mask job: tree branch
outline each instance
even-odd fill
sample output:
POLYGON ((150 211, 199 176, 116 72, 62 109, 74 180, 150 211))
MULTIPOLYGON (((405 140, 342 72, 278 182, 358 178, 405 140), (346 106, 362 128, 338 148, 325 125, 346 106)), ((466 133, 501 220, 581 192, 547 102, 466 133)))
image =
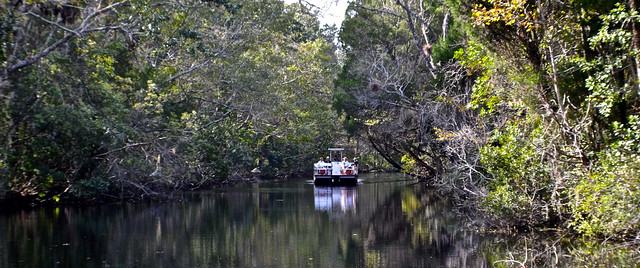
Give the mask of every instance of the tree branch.
POLYGON ((387 10, 371 8, 362 6, 360 5, 354 5, 354 7, 366 10, 384 14, 390 15, 406 20, 407 18, 401 15, 387 10))
POLYGON ((41 51, 32 57, 21 61, 11 66, 5 70, 3 76, 6 78, 12 73, 20 69, 30 65, 36 62, 41 58, 47 55, 60 46, 65 43, 72 38, 75 34, 68 32, 64 37, 45 49, 41 51))
MULTIPOLYGON (((81 36, 94 21, 93 19, 102 14, 112 10, 128 1, 129 0, 124 0, 95 11, 85 18, 81 24, 74 30, 63 26, 56 22, 49 20, 29 11, 25 14, 39 19, 47 23, 68 32, 60 39, 51 45, 42 50, 33 56, 29 58, 22 60, 17 63, 12 65, 5 69, 2 75, 3 80, 7 78, 12 73, 20 69, 28 66, 36 62, 70 40, 74 36, 81 36)), ((17 50, 17 45, 13 48, 17 50)))
POLYGON ((30 11, 29 11, 25 14, 36 18, 37 18, 47 23, 63 30, 74 34, 78 36, 80 36, 80 33, 79 33, 75 30, 70 29, 62 25, 61 25, 57 22, 49 20, 41 16, 30 11))
POLYGON ((407 5, 401 2, 401 0, 396 0, 396 3, 402 7, 405 11, 407 13, 407 17, 406 21, 411 32, 413 36, 414 42, 417 48, 420 52, 432 77, 436 77, 434 71, 435 67, 430 60, 430 55, 428 55, 426 50, 431 48, 423 49, 423 48, 419 38, 412 19, 412 15, 414 14, 407 5))

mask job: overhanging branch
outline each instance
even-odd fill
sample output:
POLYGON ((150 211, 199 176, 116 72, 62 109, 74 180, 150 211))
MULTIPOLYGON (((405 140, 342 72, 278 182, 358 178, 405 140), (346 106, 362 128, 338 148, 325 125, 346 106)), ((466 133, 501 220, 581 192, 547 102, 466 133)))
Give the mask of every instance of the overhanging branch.
MULTIPOLYGON (((6 68, 2 74, 2 80, 6 79, 10 74, 20 69, 28 66, 36 62, 70 40, 74 36, 82 36, 93 23, 95 18, 102 14, 106 13, 127 2, 129 0, 124 0, 96 10, 85 18, 79 26, 75 29, 68 28, 56 22, 47 19, 39 15, 29 11, 24 14, 34 17, 66 32, 64 36, 57 41, 42 50, 31 57, 21 60, 14 64, 6 68)), ((90 30, 93 31, 100 28, 94 28, 90 30)), ((105 30, 111 28, 106 26, 105 30)), ((17 50, 17 47, 13 48, 17 50)))

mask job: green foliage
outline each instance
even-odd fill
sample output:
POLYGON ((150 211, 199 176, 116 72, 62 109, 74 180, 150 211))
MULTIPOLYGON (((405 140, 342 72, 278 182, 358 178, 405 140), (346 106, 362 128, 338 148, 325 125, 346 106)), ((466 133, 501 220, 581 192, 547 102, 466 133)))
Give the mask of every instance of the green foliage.
POLYGON ((471 100, 467 105, 469 108, 480 111, 480 115, 486 115, 494 113, 498 109, 498 105, 504 104, 504 91, 492 83, 491 79, 493 66, 492 61, 488 54, 488 49, 479 43, 473 42, 469 42, 466 47, 455 51, 454 58, 463 66, 468 70, 468 75, 471 76, 475 74, 479 74, 473 86, 473 92, 471 100))
POLYGON ((12 37, 12 29, 15 22, 15 18, 13 14, 9 9, 2 9, 0 12, 0 62, 5 63, 9 55, 8 55, 6 50, 7 46, 7 42, 10 42, 12 37))
POLYGON ((605 117, 620 121, 625 120, 627 107, 620 104, 632 102, 637 102, 640 98, 635 90, 637 83, 624 83, 620 78, 624 76, 638 74, 624 74, 629 72, 629 62, 637 58, 639 51, 631 46, 632 32, 626 25, 640 22, 637 10, 629 11, 623 4, 618 4, 607 14, 602 16, 603 24, 597 33, 589 39, 591 48, 603 52, 600 56, 582 66, 585 71, 592 73, 586 81, 586 85, 590 92, 587 100, 605 117))
POLYGON ((332 41, 318 26, 317 18, 300 5, 287 5, 277 0, 244 1, 211 1, 185 5, 168 5, 145 1, 132 1, 84 18, 96 10, 89 5, 72 21, 63 21, 64 27, 51 27, 52 22, 39 17, 26 15, 21 11, 29 2, 7 7, 0 14, 1 59, 12 59, 2 65, 0 92, 4 99, 0 116, 1 143, 0 150, 0 172, 3 178, 3 189, 23 195, 56 200, 69 196, 90 199, 106 194, 110 196, 136 197, 252 175, 249 171, 258 166, 269 176, 298 175, 315 156, 309 153, 328 148, 338 130, 335 112, 330 109, 333 78, 337 64, 332 41), (91 30, 65 38, 68 29, 84 30, 78 27, 85 18, 91 30), (33 62, 23 61, 39 51, 44 56, 33 62), (17 69, 5 69, 22 61, 29 63, 17 69), (61 45, 42 50, 59 39, 61 45))
POLYGON ((640 128, 640 118, 635 115, 630 117, 626 127, 618 123, 614 123, 614 130, 617 141, 608 148, 599 153, 599 160, 596 165, 582 176, 575 187, 573 194, 574 201, 572 204, 573 218, 571 225, 578 231, 586 235, 611 236, 625 236, 634 235, 636 231, 640 229, 640 222, 637 217, 640 212, 640 176, 640 158, 637 153, 640 146, 640 139, 638 135, 640 128))
POLYGON ((416 162, 412 157, 407 155, 404 155, 401 157, 402 169, 401 171, 408 174, 412 173, 416 168, 416 162))
POLYGON ((489 56, 489 50, 483 45, 479 43, 470 41, 465 48, 462 48, 455 51, 454 57, 458 62, 469 70, 469 75, 475 72, 482 71, 492 68, 493 64, 492 60, 489 56))
POLYGON ((102 178, 90 178, 92 179, 82 180, 77 182, 72 185, 68 192, 76 198, 83 199, 91 199, 99 197, 103 194, 111 191, 111 182, 106 179, 102 178))
POLYGON ((549 3, 493 0, 475 2, 472 13, 475 24, 485 29, 477 40, 483 45, 470 42, 467 48, 456 53, 455 57, 475 78, 473 96, 466 106, 479 112, 486 132, 493 136, 480 151, 481 164, 491 178, 487 190, 489 194, 481 203, 486 210, 511 225, 568 224, 566 215, 571 214, 571 228, 590 235, 622 235, 637 230, 637 223, 628 216, 637 214, 636 205, 638 200, 633 198, 637 160, 633 156, 638 149, 637 114, 639 104, 637 76, 637 49, 633 29, 639 23, 637 13, 619 1, 574 1, 570 4, 557 2, 549 3))
POLYGON ((23 125, 21 134, 25 137, 14 143, 12 151, 7 160, 7 164, 11 170, 11 175, 15 180, 9 185, 15 190, 25 193, 46 193, 50 191, 57 191, 64 188, 68 180, 83 179, 93 153, 99 148, 103 138, 103 129, 92 120, 89 111, 66 106, 46 106, 34 115, 33 128, 27 125, 23 125), (28 180, 30 184, 22 184, 22 180, 28 180))
POLYGON ((636 2, 594 0, 560 1, 448 1, 422 2, 419 7, 410 1, 352 1, 340 35, 345 54, 344 65, 335 83, 334 107, 343 118, 343 125, 351 137, 366 137, 379 153, 396 168, 410 173, 437 164, 456 169, 457 174, 472 174, 461 180, 465 184, 463 196, 480 201, 481 207, 507 225, 526 226, 567 226, 588 235, 627 236, 638 231, 636 190, 638 167, 637 153, 640 148, 640 101, 638 77, 640 48, 639 13, 632 8, 636 2), (444 25, 446 14, 451 14, 447 37, 432 25, 444 25), (423 25, 417 16, 430 13, 429 25, 423 25), (410 30, 409 24, 425 27, 422 33, 410 30), (434 62, 433 68, 423 65, 425 58, 434 62), (428 39, 430 45, 415 49, 415 44, 424 45, 428 39), (456 64, 446 64, 452 58, 456 64))
POLYGON ((627 124, 622 124, 616 121, 612 124, 614 136, 617 139, 612 144, 612 148, 613 148, 619 151, 623 154, 633 154, 640 151, 640 115, 630 115, 627 119, 627 124))
POLYGON ((546 142, 547 135, 545 127, 540 118, 528 118, 512 122, 502 130, 496 131, 490 143, 480 149, 480 160, 483 166, 493 177, 488 186, 489 194, 482 202, 482 206, 489 212, 519 225, 541 224, 548 219, 548 215, 544 215, 545 210, 550 203, 552 183, 551 179, 550 168, 545 160, 544 149, 549 146, 546 142))
POLYGON ((344 63, 341 71, 338 75, 334 82, 335 87, 343 90, 333 94, 333 99, 332 108, 341 116, 344 114, 343 126, 347 132, 349 136, 356 136, 362 129, 363 125, 359 117, 358 113, 362 108, 355 97, 354 92, 357 92, 358 90, 367 86, 362 77, 350 71, 354 64, 354 59, 347 59, 344 63))
POLYGON ((590 91, 585 104, 594 107, 610 132, 603 135, 607 143, 603 150, 594 153, 598 160, 589 171, 583 171, 572 192, 575 201, 572 205, 573 218, 570 225, 584 235, 611 236, 626 237, 640 229, 637 216, 640 212, 637 186, 640 161, 637 156, 637 152, 640 147, 640 137, 637 133, 640 129, 640 117, 637 113, 639 97, 637 93, 636 69, 638 50, 632 45, 633 33, 630 25, 639 23, 638 10, 632 10, 618 2, 608 13, 601 16, 602 25, 589 40, 590 47, 599 53, 597 57, 581 65, 582 69, 590 74, 586 81, 586 87, 590 91))
POLYGON ((343 118, 343 126, 351 137, 364 138, 371 144, 370 148, 378 152, 396 169, 422 176, 434 177, 453 158, 446 155, 451 152, 447 146, 448 141, 435 139, 434 129, 453 130, 466 124, 468 109, 463 108, 466 103, 461 100, 468 96, 470 84, 466 83, 467 77, 463 75, 460 66, 451 60, 465 37, 459 18, 454 18, 448 1, 351 1, 339 38, 345 52, 344 65, 335 83, 334 107, 343 118), (455 126, 449 123, 454 121, 454 117, 465 122, 455 126), (403 157, 407 161, 413 161, 416 165, 402 165, 403 157))
POLYGON ((571 226, 581 233, 587 235, 610 236, 614 235, 620 237, 635 235, 640 228, 640 222, 637 216, 640 212, 640 190, 638 186, 640 182, 638 175, 640 171, 640 158, 635 154, 624 153, 615 149, 610 149, 603 152, 597 166, 579 181, 574 190, 573 215, 571 226))

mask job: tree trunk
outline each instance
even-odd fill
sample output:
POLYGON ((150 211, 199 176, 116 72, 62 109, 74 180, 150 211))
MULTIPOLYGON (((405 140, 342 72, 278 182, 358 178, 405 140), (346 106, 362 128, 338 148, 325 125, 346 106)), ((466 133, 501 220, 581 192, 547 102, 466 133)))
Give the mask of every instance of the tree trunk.
POLYGON ((447 8, 447 10, 444 17, 442 24, 442 36, 441 40, 445 42, 446 42, 447 33, 448 29, 448 22, 450 14, 450 12, 447 8))
POLYGON ((408 27, 411 32, 416 46, 421 53, 423 58, 430 73, 435 78, 435 74, 434 72, 435 68, 431 55, 431 45, 428 43, 424 44, 424 47, 421 43, 414 25, 413 20, 413 15, 411 11, 407 5, 400 0, 397 0, 396 3, 402 7, 405 11, 406 15, 407 15, 406 20, 408 27))
POLYGON ((369 133, 367 133, 368 139, 373 148, 390 164, 395 168, 398 170, 402 170, 402 166, 391 158, 387 153, 383 151, 381 147, 376 142, 374 137, 369 133))

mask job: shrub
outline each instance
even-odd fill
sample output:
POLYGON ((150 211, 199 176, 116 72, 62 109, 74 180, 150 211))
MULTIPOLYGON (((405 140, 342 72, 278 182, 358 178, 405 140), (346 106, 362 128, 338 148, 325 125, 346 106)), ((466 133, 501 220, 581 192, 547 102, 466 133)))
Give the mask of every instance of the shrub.
POLYGON ((70 193, 75 197, 83 199, 90 199, 98 197, 102 194, 108 192, 111 184, 110 182, 104 179, 100 178, 91 178, 91 179, 79 181, 73 184, 70 189, 70 193))
POLYGON ((492 177, 488 187, 489 193, 487 197, 481 201, 481 206, 491 214, 509 221, 509 224, 531 226, 549 220, 548 208, 550 203, 552 182, 551 181, 550 168, 545 160, 545 149, 547 145, 545 130, 540 118, 528 118, 512 121, 505 129, 495 132, 491 142, 480 149, 480 161, 492 177))
POLYGON ((630 116, 626 127, 615 123, 615 132, 618 139, 610 148, 600 153, 600 159, 578 182, 573 192, 574 202, 572 207, 573 219, 570 225, 580 232, 586 235, 620 236, 635 235, 631 233, 640 231, 640 221, 638 217, 640 213, 640 165, 640 155, 636 152, 640 141, 637 130, 640 126, 640 121, 637 116, 630 116))

